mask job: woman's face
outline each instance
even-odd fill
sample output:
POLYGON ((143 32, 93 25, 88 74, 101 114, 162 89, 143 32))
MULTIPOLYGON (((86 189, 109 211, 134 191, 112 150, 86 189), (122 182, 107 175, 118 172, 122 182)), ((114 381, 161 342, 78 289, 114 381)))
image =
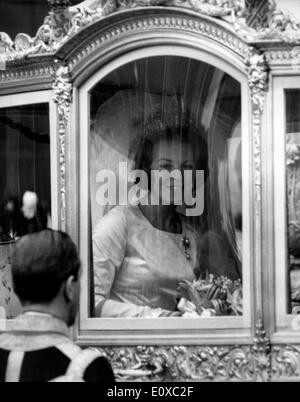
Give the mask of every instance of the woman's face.
POLYGON ((153 149, 151 169, 152 177, 151 191, 161 200, 164 205, 168 204, 169 201, 171 205, 183 205, 184 190, 192 191, 193 185, 193 181, 192 174, 185 178, 184 173, 186 171, 194 172, 196 169, 196 165, 193 148, 190 144, 176 140, 162 140, 154 145, 153 149), (158 171, 160 177, 157 176, 158 171))

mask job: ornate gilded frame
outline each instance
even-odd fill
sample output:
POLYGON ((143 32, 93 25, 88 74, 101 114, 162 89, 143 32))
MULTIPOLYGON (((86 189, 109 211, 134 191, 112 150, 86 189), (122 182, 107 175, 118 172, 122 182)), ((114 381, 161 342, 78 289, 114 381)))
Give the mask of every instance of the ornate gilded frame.
MULTIPOLYGON (((151 345, 151 334, 143 344, 113 342, 112 336, 105 346, 105 338, 98 342, 101 351, 110 358, 118 376, 129 379, 176 380, 234 380, 245 381, 256 380, 297 379, 300 373, 300 347, 297 343, 297 336, 276 339, 276 321, 274 279, 273 169, 273 158, 268 155, 274 140, 271 120, 272 108, 272 85, 274 76, 300 75, 293 67, 299 56, 294 49, 300 41, 300 24, 276 8, 274 0, 266 1, 257 14, 260 19, 250 18, 248 11, 259 7, 258 2, 250 0, 119 0, 95 1, 87 0, 78 6, 70 7, 70 0, 49 0, 51 11, 34 39, 22 33, 13 41, 5 33, 0 33, 0 97, 9 94, 48 90, 53 90, 53 99, 57 105, 57 116, 59 171, 59 190, 57 196, 60 207, 58 217, 59 227, 68 230, 79 244, 79 226, 73 222, 80 208, 78 179, 80 168, 77 158, 80 134, 77 118, 80 106, 79 88, 100 66, 138 47, 153 44, 149 36, 155 36, 158 44, 160 32, 169 32, 168 45, 188 38, 191 44, 198 42, 209 52, 217 48, 236 61, 248 78, 249 99, 251 103, 250 115, 252 148, 252 199, 251 241, 253 253, 251 257, 252 325, 251 331, 244 336, 243 329, 235 341, 229 341, 225 334, 216 340, 210 333, 205 342, 176 344, 176 338, 164 346, 158 345, 159 335, 151 345), (155 368, 149 371, 149 364, 155 368)), ((98 333, 80 332, 80 321, 74 335, 80 343, 97 345, 98 333)))

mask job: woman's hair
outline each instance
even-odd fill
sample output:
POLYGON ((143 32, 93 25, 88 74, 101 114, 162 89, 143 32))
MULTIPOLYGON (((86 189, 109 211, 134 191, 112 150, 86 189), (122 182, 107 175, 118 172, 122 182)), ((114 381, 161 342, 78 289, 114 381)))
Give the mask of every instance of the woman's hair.
POLYGON ((157 112, 148 118, 146 122, 142 127, 139 134, 139 138, 134 143, 131 149, 131 153, 135 162, 135 169, 142 170, 146 172, 150 176, 150 168, 152 163, 154 146, 158 143, 163 141, 172 142, 178 141, 180 143, 189 145, 193 151, 196 164, 196 170, 205 170, 205 177, 207 174, 207 159, 208 161, 207 151, 206 134, 204 129, 202 126, 196 125, 189 112, 183 112, 178 115, 168 115, 157 112))

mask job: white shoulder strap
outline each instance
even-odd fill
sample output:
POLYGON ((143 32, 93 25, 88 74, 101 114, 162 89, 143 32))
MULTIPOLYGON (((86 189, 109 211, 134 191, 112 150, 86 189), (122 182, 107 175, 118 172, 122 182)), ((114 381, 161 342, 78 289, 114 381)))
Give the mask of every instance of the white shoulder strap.
POLYGON ((22 365, 25 353, 22 351, 11 351, 9 355, 6 372, 5 382, 18 382, 20 381, 20 377, 22 365))
POLYGON ((99 352, 99 351, 91 349, 87 349, 80 352, 82 353, 79 354, 72 360, 66 373, 66 376, 69 378, 74 379, 74 381, 77 381, 81 379, 83 382, 84 373, 88 366, 96 359, 101 356, 99 352))
POLYGON ((101 356, 100 352, 95 349, 90 349, 82 350, 78 347, 74 345, 73 348, 69 343, 68 347, 65 345, 60 349, 72 359, 67 370, 64 376, 58 377, 50 382, 84 382, 84 373, 88 366, 96 359, 101 356))
POLYGON ((82 353, 82 349, 78 346, 71 342, 64 342, 66 343, 61 343, 55 346, 59 350, 71 360, 71 361, 76 358, 76 357, 82 353))

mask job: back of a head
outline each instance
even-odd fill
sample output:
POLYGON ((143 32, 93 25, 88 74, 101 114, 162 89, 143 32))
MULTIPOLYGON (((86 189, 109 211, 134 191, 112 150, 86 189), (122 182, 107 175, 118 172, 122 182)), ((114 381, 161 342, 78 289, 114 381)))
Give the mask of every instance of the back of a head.
POLYGON ((25 236, 18 241, 16 245, 12 260, 12 268, 13 284, 15 292, 23 304, 26 303, 50 303, 57 295, 63 283, 71 276, 78 277, 80 267, 80 263, 75 245, 67 234, 57 231, 49 229, 25 236))

